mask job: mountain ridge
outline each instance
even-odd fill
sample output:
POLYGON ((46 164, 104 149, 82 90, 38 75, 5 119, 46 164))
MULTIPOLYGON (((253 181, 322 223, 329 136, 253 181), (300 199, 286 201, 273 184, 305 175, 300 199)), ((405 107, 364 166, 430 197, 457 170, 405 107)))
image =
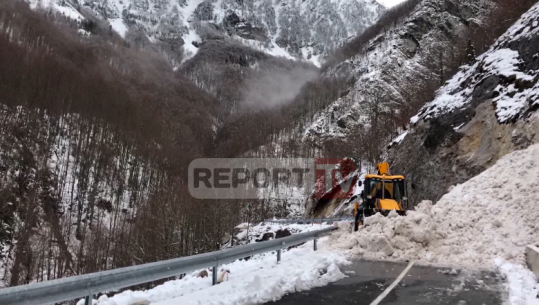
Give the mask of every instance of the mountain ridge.
POLYGON ((182 48, 183 52, 180 62, 174 60, 173 65, 177 65, 196 54, 199 46, 204 40, 231 38, 246 45, 273 55, 310 61, 319 66, 328 55, 348 39, 362 32, 377 20, 384 11, 384 7, 374 0, 348 0, 344 1, 314 0, 305 1, 293 0, 124 0, 100 0, 96 1, 78 0, 25 0, 33 7, 51 8, 79 21, 85 18, 81 13, 85 9, 91 11, 95 17, 110 23, 111 27, 122 37, 136 34, 131 32, 138 32, 139 38, 150 43, 158 42, 182 48))

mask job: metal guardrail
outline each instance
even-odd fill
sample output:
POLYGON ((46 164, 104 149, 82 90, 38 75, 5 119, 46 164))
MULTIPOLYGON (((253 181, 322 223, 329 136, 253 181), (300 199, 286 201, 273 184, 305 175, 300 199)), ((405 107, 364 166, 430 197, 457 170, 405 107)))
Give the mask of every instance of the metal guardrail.
POLYGON ((277 261, 281 260, 281 249, 314 240, 314 250, 317 251, 317 239, 338 228, 331 227, 325 229, 297 234, 288 237, 266 241, 261 243, 251 244, 213 252, 163 261, 105 271, 60 279, 0 289, 0 305, 46 305, 86 297, 86 304, 91 304, 92 297, 97 293, 117 290, 123 288, 154 281, 213 266, 213 284, 217 282, 217 266, 254 255, 277 250, 277 261))
POLYGON ((340 221, 352 221, 355 219, 348 217, 340 217, 335 218, 326 218, 304 219, 268 219, 264 221, 270 223, 285 224, 306 224, 323 223, 325 222, 329 224, 340 221))

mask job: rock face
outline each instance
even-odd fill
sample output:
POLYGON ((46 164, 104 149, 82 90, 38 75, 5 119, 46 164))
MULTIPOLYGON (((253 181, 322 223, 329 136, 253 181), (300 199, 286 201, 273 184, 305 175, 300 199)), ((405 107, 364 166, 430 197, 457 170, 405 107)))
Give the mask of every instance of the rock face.
POLYGON ((438 91, 436 99, 424 106, 418 115, 411 120, 415 125, 400 144, 391 149, 390 156, 394 169, 406 175, 409 181, 410 198, 413 204, 425 199, 436 201, 453 185, 462 183, 490 167, 503 156, 512 151, 523 149, 539 141, 539 115, 536 111, 539 107, 539 87, 538 83, 539 53, 539 5, 536 5, 527 13, 497 41, 490 51, 479 57, 474 65, 462 67, 458 74, 438 91))
POLYGON ((313 118, 312 122, 305 130, 303 140, 313 143, 322 142, 337 138, 348 138, 355 128, 371 124, 368 120, 368 112, 377 104, 381 110, 395 109, 400 105, 406 105, 413 94, 427 88, 439 86, 439 69, 455 50, 455 41, 461 41, 464 33, 491 11, 493 2, 481 0, 463 1, 449 0, 426 0, 418 3, 412 13, 392 28, 382 33, 365 45, 364 50, 357 55, 328 70, 325 76, 345 75, 353 84, 349 91, 338 100, 331 104, 313 118), (347 120, 351 117, 355 120, 347 120))
MULTIPOLYGON (((61 8, 58 10, 88 8, 98 16, 111 22, 112 27, 120 33, 122 27, 128 26, 130 32, 139 32, 151 42, 162 41, 184 41, 184 52, 187 57, 194 55, 199 44, 207 38, 234 37, 248 45, 278 56, 302 58, 318 63, 340 44, 362 32, 376 21, 385 9, 374 0, 345 0, 341 1, 315 0, 302 1, 298 0, 177 0, 173 1, 153 0, 116 0, 74 1, 72 6, 67 0, 45 0, 42 4, 61 8)), ((38 0, 24 0, 37 6, 38 0)))

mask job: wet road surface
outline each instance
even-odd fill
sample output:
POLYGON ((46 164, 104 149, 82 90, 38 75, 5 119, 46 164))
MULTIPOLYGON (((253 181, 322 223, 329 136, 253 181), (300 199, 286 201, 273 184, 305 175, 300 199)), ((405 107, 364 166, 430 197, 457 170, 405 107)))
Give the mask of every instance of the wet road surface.
POLYGON ((447 304, 456 305, 501 305, 503 297, 500 277, 494 273, 485 271, 479 272, 473 272, 461 270, 454 272, 449 268, 437 268, 413 265, 406 274, 402 275, 409 264, 363 261, 356 261, 351 265, 340 268, 348 277, 327 286, 287 295, 278 301, 267 303, 274 305, 298 305, 302 304, 317 305, 321 304, 342 305, 352 304, 357 305, 398 305, 426 304, 443 305, 447 304), (383 293, 393 284, 394 288, 390 291, 383 293), (403 277, 401 281, 395 283, 399 276, 403 277))

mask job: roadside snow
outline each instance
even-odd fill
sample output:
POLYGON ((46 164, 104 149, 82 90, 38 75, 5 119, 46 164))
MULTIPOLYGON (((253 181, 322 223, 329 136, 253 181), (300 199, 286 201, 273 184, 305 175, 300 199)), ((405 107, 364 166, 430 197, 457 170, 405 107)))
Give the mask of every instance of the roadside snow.
MULTIPOLYGON (((328 236, 319 240, 318 251, 314 251, 312 241, 303 245, 289 250, 283 249, 281 262, 277 263, 275 252, 258 255, 254 256, 248 260, 239 260, 219 267, 219 277, 225 269, 229 271, 228 280, 216 286, 212 286, 212 268, 206 269, 209 276, 204 278, 196 277, 202 270, 188 274, 182 279, 169 281, 152 289, 144 291, 125 291, 110 297, 103 295, 93 305, 129 305, 139 302, 150 301, 152 305, 227 304, 256 304, 280 299, 285 294, 323 286, 346 277, 338 267, 350 263, 341 252, 335 250, 328 246, 328 236)), ((294 224, 286 225, 267 223, 249 226, 247 237, 247 222, 236 227, 241 231, 235 236, 244 243, 253 243, 265 233, 285 229, 289 230, 292 234, 327 228, 328 224, 316 224, 312 225, 294 224)), ((76 305, 83 305, 85 300, 80 300, 76 305)))
POLYGON ((517 265, 509 263, 501 259, 496 259, 495 263, 502 275, 504 275, 507 279, 507 283, 509 294, 509 304, 522 305, 539 305, 539 299, 537 298, 539 291, 539 285, 536 280, 534 274, 528 269, 521 265, 517 265))
POLYGON ((331 246, 343 250, 351 258, 388 259, 401 261, 412 260, 419 262, 467 268, 498 268, 502 274, 506 274, 509 282, 511 304, 537 304, 521 301, 534 299, 532 282, 537 281, 530 272, 524 272, 525 259, 524 250, 527 244, 536 244, 539 240, 537 233, 539 229, 539 210, 536 205, 539 200, 539 145, 534 145, 525 150, 514 152, 502 158, 492 167, 464 184, 456 186, 435 205, 428 201, 423 202, 405 217, 400 216, 393 212, 386 218, 378 214, 366 219, 366 226, 358 231, 350 234, 347 230, 340 230, 331 236, 331 246))
POLYGON ((179 280, 170 281, 147 291, 126 291, 109 298, 105 296, 98 299, 97 305, 128 305, 136 301, 150 301, 152 305, 227 304, 251 304, 262 303, 277 300, 288 293, 302 291, 323 286, 346 277, 337 266, 349 264, 348 260, 342 254, 328 246, 327 238, 319 240, 319 251, 313 251, 311 242, 299 247, 283 252, 281 262, 277 263, 275 253, 268 253, 256 256, 247 261, 238 261, 219 267, 220 273, 224 270, 230 270, 229 280, 215 286, 211 285, 211 270, 208 270, 209 277, 203 278, 196 277, 200 271, 194 272, 179 280))

